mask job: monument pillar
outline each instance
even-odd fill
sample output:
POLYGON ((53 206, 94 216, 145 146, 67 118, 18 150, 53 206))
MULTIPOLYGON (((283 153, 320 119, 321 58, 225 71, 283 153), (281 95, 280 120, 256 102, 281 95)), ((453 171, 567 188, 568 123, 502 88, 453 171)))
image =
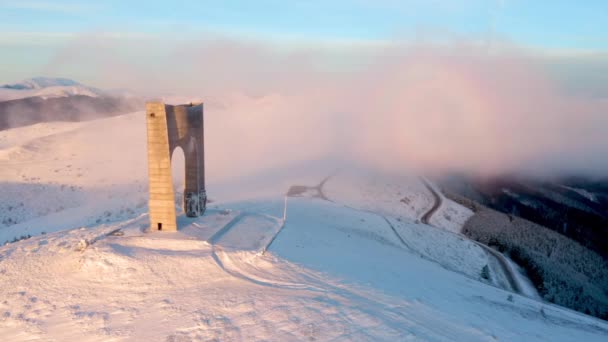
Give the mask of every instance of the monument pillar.
POLYGON ((185 160, 185 180, 183 204, 184 211, 188 217, 197 217, 203 214, 206 208, 207 199, 204 178, 204 141, 203 104, 171 106, 160 102, 148 102, 146 106, 147 138, 148 146, 149 203, 150 230, 165 231, 177 231, 175 199, 172 180, 171 159, 173 150, 178 147, 183 148, 185 160))

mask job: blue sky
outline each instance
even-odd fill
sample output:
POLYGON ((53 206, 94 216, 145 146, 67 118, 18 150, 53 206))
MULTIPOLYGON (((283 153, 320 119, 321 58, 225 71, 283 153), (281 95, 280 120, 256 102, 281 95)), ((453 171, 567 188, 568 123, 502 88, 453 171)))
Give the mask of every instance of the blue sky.
POLYGON ((356 39, 373 40, 407 36, 421 30, 425 30, 467 35, 499 34, 521 44, 542 47, 566 49, 608 49, 608 2, 601 0, 587 0, 579 2, 568 0, 485 0, 402 0, 333 0, 284 1, 274 0, 240 1, 233 0, 215 1, 140 1, 0 0, 0 30, 5 34, 29 32, 62 34, 95 31, 157 33, 211 31, 258 36, 304 37, 308 39, 356 39))
POLYGON ((178 39, 210 32, 225 35, 283 42, 306 41, 377 42, 397 39, 406 40, 422 35, 457 37, 471 39, 502 39, 527 48, 565 52, 607 52, 608 48, 608 0, 588 0, 576 2, 569 0, 426 0, 333 0, 296 0, 292 1, 268 0, 246 1, 227 0, 219 1, 140 1, 0 0, 0 48, 4 52, 0 56, 0 82, 4 82, 44 65, 68 41, 84 34, 101 33, 119 37, 162 36, 166 39, 178 39))

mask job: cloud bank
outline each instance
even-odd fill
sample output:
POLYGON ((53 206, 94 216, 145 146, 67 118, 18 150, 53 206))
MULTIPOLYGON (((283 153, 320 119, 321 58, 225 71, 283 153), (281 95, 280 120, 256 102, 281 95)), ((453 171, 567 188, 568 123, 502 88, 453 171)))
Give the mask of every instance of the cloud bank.
POLYGON ((201 40, 105 39, 93 35, 80 38, 67 46, 50 62, 45 71, 68 76, 77 70, 102 86, 125 87, 156 95, 168 93, 201 97, 209 101, 206 110, 208 156, 217 168, 247 172, 316 159, 338 159, 398 172, 405 170, 430 171, 463 171, 489 175, 508 172, 555 174, 578 173, 606 175, 608 167, 608 99, 595 92, 592 96, 580 91, 575 92, 555 79, 541 59, 513 46, 497 48, 466 41, 434 43, 364 43, 322 44, 294 47, 267 43, 218 38, 201 40))

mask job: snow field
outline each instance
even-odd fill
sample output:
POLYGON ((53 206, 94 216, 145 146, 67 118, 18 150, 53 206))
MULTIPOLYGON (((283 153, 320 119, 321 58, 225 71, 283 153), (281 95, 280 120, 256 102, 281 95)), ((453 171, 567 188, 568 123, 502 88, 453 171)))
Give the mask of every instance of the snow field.
MULTIPOLYGON (((284 194, 291 184, 315 185, 335 169, 324 164, 315 165, 314 172, 300 170, 300 165, 282 173, 256 173, 239 180, 219 177, 220 171, 211 169, 209 192, 213 200, 205 216, 194 219, 179 216, 179 233, 147 233, 146 196, 145 132, 142 112, 70 126, 39 129, 24 128, 21 134, 7 134, 0 151, 0 177, 3 189, 14 189, 0 195, 0 208, 6 208, 21 196, 30 200, 32 211, 21 212, 18 223, 0 227, 0 241, 28 232, 35 237, 0 247, 0 336, 4 340, 155 341, 206 340, 334 340, 391 341, 404 340, 447 341, 530 340, 569 341, 573 340, 604 341, 608 336, 608 323, 530 299, 476 281, 488 257, 481 249, 450 231, 415 223, 434 201, 417 176, 389 176, 370 173, 338 173, 324 185, 324 193, 336 203, 314 198, 287 198, 287 220, 283 222, 284 194), (1 159, 8 149, 29 151, 1 159), (75 192, 57 190, 63 185, 77 187, 75 192)), ((460 215, 446 209, 452 225, 460 215)), ((454 206, 456 213, 467 214, 454 206)))

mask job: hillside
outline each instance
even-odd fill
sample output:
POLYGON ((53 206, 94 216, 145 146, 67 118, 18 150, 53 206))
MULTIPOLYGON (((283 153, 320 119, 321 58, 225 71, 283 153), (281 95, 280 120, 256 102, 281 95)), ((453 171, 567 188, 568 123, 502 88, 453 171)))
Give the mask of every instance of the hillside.
POLYGON ((27 79, 17 83, 4 85, 0 86, 0 101, 5 101, 22 99, 32 97, 39 97, 43 99, 63 97, 78 95, 93 97, 102 96, 107 96, 108 94, 101 90, 93 87, 87 86, 73 80, 64 78, 34 77, 36 78, 27 79))
POLYGON ((604 179, 578 176, 546 179, 518 177, 499 177, 487 179, 479 179, 468 177, 460 177, 443 182, 443 186, 448 191, 468 198, 498 211, 528 220, 549 228, 572 239, 602 255, 608 258, 608 181, 604 179))
POLYGON ((576 242, 547 228, 523 219, 503 214, 477 204, 476 213, 466 223, 463 229, 463 233, 472 239, 491 246, 508 255, 519 264, 523 266, 540 295, 545 300, 605 319, 608 319, 608 263, 598 254, 576 242))
POLYGON ((14 84, 0 86, 0 130, 45 122, 64 121, 82 121, 128 113, 141 108, 143 101, 134 96, 124 96, 119 93, 105 91, 84 85, 70 79, 37 77, 14 84))
POLYGON ((41 340, 144 340, 157 341, 202 340, 410 340, 573 340, 604 341, 608 336, 607 322, 502 289, 499 270, 492 267, 495 283, 481 278, 483 267, 491 263, 490 257, 477 245, 454 232, 472 212, 452 202, 438 210, 436 228, 418 221, 434 199, 416 175, 390 175, 368 171, 336 171, 336 167, 327 163, 304 163, 276 168, 271 174, 259 171, 228 177, 224 168, 226 155, 218 149, 228 132, 220 131, 220 119, 234 115, 230 106, 208 115, 208 192, 212 201, 206 215, 197 219, 179 218, 180 230, 177 234, 147 233, 146 199, 145 120, 142 112, 77 123, 46 123, 0 131, 0 217, 11 220, 0 224, 0 242, 27 235, 32 237, 0 247, 0 336, 10 341, 41 340), (296 197, 283 196, 292 185, 312 186, 332 174, 322 187, 326 200, 313 191, 304 191, 296 197))
POLYGON ((130 112, 141 106, 141 100, 110 97, 94 97, 82 95, 74 95, 72 96, 52 98, 30 97, 22 99, 0 102, 0 130, 15 127, 19 127, 43 122, 64 121, 84 121, 98 118, 123 114, 130 112))

